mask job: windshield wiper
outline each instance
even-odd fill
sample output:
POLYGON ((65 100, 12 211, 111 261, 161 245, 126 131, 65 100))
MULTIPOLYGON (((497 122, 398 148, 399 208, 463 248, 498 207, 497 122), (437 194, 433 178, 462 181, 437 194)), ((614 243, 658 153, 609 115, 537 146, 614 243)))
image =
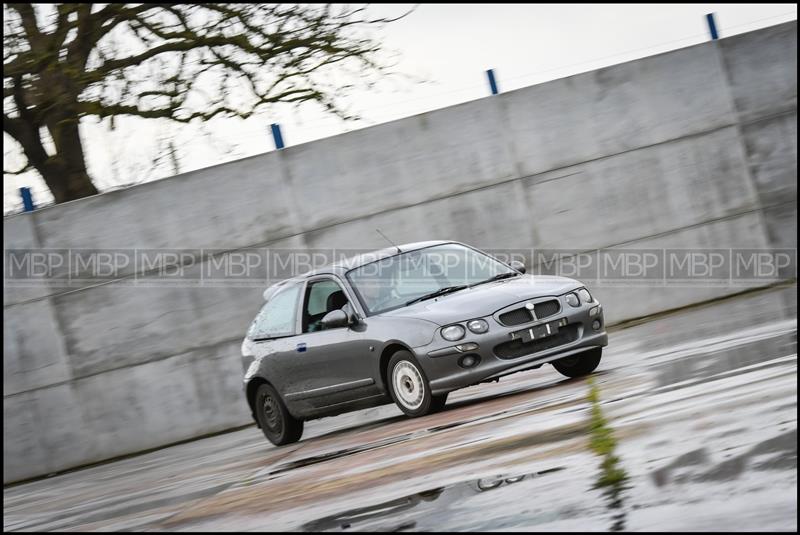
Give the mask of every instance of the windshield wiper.
POLYGON ((470 287, 473 287, 482 284, 508 278, 513 277, 520 275, 519 273, 515 272, 508 272, 504 273, 501 273, 487 279, 471 285, 470 287))
POLYGON ((256 342, 267 341, 275 340, 283 338, 287 338, 295 335, 284 335, 270 336, 266 335, 268 336, 255 337, 251 337, 252 341, 256 342))
POLYGON ((445 287, 430 293, 421 296, 406 302, 406 306, 424 300, 436 297, 460 290, 470 287, 467 285, 458 285, 456 286, 445 287))

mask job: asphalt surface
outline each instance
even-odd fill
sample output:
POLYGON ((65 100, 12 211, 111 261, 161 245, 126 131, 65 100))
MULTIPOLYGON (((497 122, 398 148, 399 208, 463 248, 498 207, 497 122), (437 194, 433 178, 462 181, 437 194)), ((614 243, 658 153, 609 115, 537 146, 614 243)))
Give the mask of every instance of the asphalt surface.
POLYGON ((276 449, 253 427, 106 464, 4 489, 4 530, 319 530, 342 531, 375 530, 702 530, 797 530, 797 418, 796 287, 749 295, 675 313, 610 333, 610 344, 593 379, 600 402, 589 402, 590 380, 563 378, 550 365, 453 393, 444 412, 419 419, 406 419, 393 405, 307 423, 303 442, 276 449), (614 487, 608 487, 609 458, 592 449, 593 417, 601 415, 616 442, 612 462, 617 475, 614 487))

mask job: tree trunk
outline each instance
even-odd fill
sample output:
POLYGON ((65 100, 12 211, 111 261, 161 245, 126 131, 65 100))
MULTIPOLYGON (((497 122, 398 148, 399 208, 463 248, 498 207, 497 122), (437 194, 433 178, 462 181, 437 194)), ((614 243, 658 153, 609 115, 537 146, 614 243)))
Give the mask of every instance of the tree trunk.
POLYGON ((97 194, 98 192, 92 183, 86 171, 73 170, 73 171, 63 169, 63 167, 47 165, 45 168, 40 170, 43 178, 49 189, 53 195, 56 203, 61 203, 97 194))
POLYGON ((39 170, 53 195, 57 204, 97 194, 98 192, 87 173, 79 130, 77 117, 65 113, 48 122, 47 127, 51 134, 56 148, 56 154, 48 159, 39 170))

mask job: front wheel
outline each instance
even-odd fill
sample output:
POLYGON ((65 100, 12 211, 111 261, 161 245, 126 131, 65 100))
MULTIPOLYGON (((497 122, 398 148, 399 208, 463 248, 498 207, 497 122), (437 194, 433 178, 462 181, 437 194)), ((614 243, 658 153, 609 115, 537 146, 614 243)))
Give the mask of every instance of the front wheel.
POLYGON ((602 348, 598 347, 559 360, 553 361, 552 364, 557 371, 565 376, 573 378, 588 375, 596 369, 600 362, 602 354, 602 348))
POLYGON ((445 406, 447 394, 432 396, 428 381, 420 367, 411 353, 403 350, 395 353, 388 364, 388 384, 390 393, 393 399, 402 412, 411 417, 417 417, 439 411, 445 406))
POLYGON ((259 386, 255 398, 255 413, 262 431, 268 440, 277 446, 293 443, 299 440, 303 432, 303 420, 296 419, 289 412, 278 393, 272 385, 266 383, 259 386))

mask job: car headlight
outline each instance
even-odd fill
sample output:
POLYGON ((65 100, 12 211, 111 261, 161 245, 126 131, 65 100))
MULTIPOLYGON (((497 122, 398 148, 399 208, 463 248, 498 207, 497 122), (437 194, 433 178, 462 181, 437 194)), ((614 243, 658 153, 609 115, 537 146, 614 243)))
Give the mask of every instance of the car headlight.
POLYGON ((450 341, 454 341, 459 340, 465 336, 465 330, 463 326, 459 325, 452 325, 442 328, 441 332, 441 336, 446 340, 450 341))
POLYGON ((570 293, 566 295, 566 299, 567 303, 573 307, 579 307, 580 305, 580 301, 576 293, 570 293))
POLYGON ((594 300, 593 299, 591 295, 586 288, 582 288, 577 291, 577 292, 582 301, 586 303, 590 303, 594 300))
POLYGON ((470 331, 477 334, 481 334, 487 332, 489 329, 489 325, 485 320, 481 319, 476 319, 468 322, 467 327, 470 331))

